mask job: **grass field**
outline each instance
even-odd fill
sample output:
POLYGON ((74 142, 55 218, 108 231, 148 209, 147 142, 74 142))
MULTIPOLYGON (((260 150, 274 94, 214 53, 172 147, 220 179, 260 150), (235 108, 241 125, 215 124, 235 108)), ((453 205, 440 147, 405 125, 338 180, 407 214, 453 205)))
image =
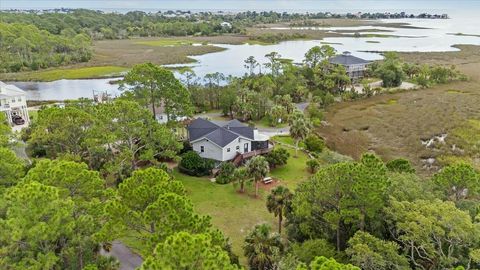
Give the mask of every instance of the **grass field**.
POLYGON ((29 81, 53 81, 63 79, 82 79, 101 78, 118 76, 129 69, 125 67, 115 66, 97 66, 95 67, 84 67, 68 69, 55 69, 39 71, 18 73, 0 74, 0 79, 6 80, 29 81))
MULTIPOLYGON (((111 77, 129 69, 134 65, 149 62, 160 65, 190 63, 196 61, 188 56, 195 55, 200 55, 225 50, 217 46, 207 45, 196 46, 190 45, 175 46, 159 45, 154 44, 172 44, 185 42, 188 39, 163 38, 165 39, 139 38, 138 39, 118 40, 108 40, 96 41, 93 46, 94 54, 90 61, 60 68, 33 72, 5 73, 0 73, 0 80, 17 81, 49 81, 61 79, 79 79, 94 78, 111 77)), ((197 41, 203 42, 201 38, 197 41)))
POLYGON ((431 88, 380 95, 352 102, 339 103, 332 106, 327 110, 325 117, 330 125, 316 130, 326 139, 328 145, 337 152, 357 158, 366 151, 372 151, 380 155, 386 160, 401 157, 409 158, 423 174, 430 174, 435 171, 423 169, 422 159, 441 156, 450 151, 446 147, 436 148, 427 148, 421 144, 421 140, 443 133, 450 134, 446 141, 447 146, 453 141, 453 130, 464 125, 469 119, 480 119, 480 55, 480 46, 457 46, 463 50, 456 52, 410 53, 403 53, 399 55, 408 62, 416 62, 424 64, 435 64, 456 65, 458 69, 470 77, 470 81, 462 81, 441 85, 437 85, 431 88))
POLYGON ((243 257, 243 252, 242 247, 244 239, 248 232, 257 224, 268 223, 275 229, 275 219, 273 215, 268 212, 265 205, 265 191, 261 190, 260 198, 254 198, 247 194, 241 194, 237 192, 232 184, 222 185, 210 182, 208 179, 188 176, 175 171, 173 176, 184 184, 188 192, 188 196, 192 201, 197 212, 204 215, 208 215, 212 217, 212 223, 229 237, 232 243, 234 252, 241 257, 243 257))
MULTIPOLYGON (((211 216, 213 224, 227 235, 231 239, 235 253, 241 257, 241 261, 245 263, 242 247, 244 239, 248 232, 257 224, 267 223, 271 225, 273 229, 277 228, 276 218, 266 210, 265 199, 269 192, 261 188, 259 198, 253 198, 254 190, 253 184, 249 185, 245 194, 237 193, 237 187, 232 184, 222 185, 210 182, 207 178, 192 177, 182 174, 175 169, 174 172, 174 177, 183 183, 187 190, 188 196, 192 201, 196 210, 198 213, 211 216)), ((293 191, 300 182, 306 180, 310 175, 306 167, 307 155, 299 150, 299 158, 293 157, 294 153, 293 149, 288 149, 291 155, 286 166, 280 167, 271 171, 270 175, 276 179, 280 180, 280 184, 288 187, 293 191)))
POLYGON ((177 39, 171 38, 165 38, 163 39, 154 40, 150 40, 140 41, 136 42, 136 44, 152 46, 188 46, 193 44, 193 42, 188 40, 177 39))

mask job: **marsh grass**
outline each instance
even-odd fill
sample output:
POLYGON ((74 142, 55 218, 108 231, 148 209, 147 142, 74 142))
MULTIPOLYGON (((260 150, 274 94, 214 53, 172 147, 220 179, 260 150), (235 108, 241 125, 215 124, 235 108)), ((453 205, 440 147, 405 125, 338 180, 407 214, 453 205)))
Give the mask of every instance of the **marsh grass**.
MULTIPOLYGON (((463 50, 458 52, 426 53, 401 53, 400 56, 410 62, 434 64, 456 65, 458 70, 470 77, 470 81, 458 81, 443 85, 436 85, 430 88, 381 94, 370 98, 349 102, 338 103, 330 107, 325 114, 325 119, 331 125, 318 128, 317 132, 325 138, 328 146, 333 150, 358 159, 361 154, 367 151, 372 151, 378 154, 385 160, 403 157, 409 159, 415 165, 421 174, 430 174, 434 172, 422 169, 422 157, 440 157, 444 155, 451 155, 449 147, 440 147, 428 149, 421 144, 420 138, 429 138, 436 134, 445 133, 451 134, 456 128, 464 127, 466 119, 480 119, 480 72, 480 46, 456 46, 463 50), (364 126, 369 126, 368 130, 361 130, 364 126)), ((466 151, 464 154, 460 153, 455 154, 456 158, 475 158, 466 151)), ((461 129, 464 137, 472 136, 464 133, 475 129, 471 127, 461 129)), ((451 143, 455 136, 449 135, 446 143, 451 143)))
POLYGON ((192 41, 188 40, 169 38, 163 38, 165 39, 151 40, 147 40, 135 42, 135 44, 151 46, 189 46, 194 44, 192 41))

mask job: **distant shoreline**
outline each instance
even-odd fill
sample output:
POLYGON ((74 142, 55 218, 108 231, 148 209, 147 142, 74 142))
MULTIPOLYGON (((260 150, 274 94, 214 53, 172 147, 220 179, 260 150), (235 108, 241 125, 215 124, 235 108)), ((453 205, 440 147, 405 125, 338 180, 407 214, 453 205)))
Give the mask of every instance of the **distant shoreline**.
MULTIPOLYGON (((386 11, 364 12, 356 11, 346 12, 316 11, 306 10, 302 12, 295 10, 291 10, 290 14, 300 14, 304 15, 309 14, 315 16, 317 16, 316 19, 327 19, 331 18, 344 19, 451 19, 447 13, 425 13, 427 12, 413 13, 404 11, 392 12, 386 11)), ((117 13, 124 14, 130 12, 144 12, 150 14, 154 14, 156 13, 171 17, 183 17, 196 14, 209 12, 215 14, 233 15, 253 11, 248 9, 242 10, 230 10, 232 11, 217 9, 219 10, 207 9, 191 9, 187 10, 175 9, 130 9, 100 8, 102 9, 93 8, 92 10, 107 13, 117 13)), ((79 9, 80 8, 42 8, 18 8, 0 9, 1 12, 24 13, 69 13, 79 9)), ((279 11, 271 10, 263 12, 268 12, 279 13, 279 11)))

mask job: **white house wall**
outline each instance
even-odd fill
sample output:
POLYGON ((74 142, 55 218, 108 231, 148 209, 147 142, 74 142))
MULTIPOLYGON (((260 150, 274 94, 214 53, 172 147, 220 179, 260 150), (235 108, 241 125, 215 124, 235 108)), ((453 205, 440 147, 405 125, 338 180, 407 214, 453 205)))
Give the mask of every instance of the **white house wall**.
POLYGON ((244 144, 248 144, 248 149, 247 153, 251 151, 251 141, 243 138, 237 138, 227 145, 225 147, 221 148, 217 145, 206 139, 203 139, 199 141, 192 143, 193 150, 195 151, 203 158, 213 159, 219 161, 225 161, 232 160, 236 156, 238 152, 244 154, 245 153, 244 148, 244 144), (204 153, 201 152, 201 146, 204 146, 204 153), (237 146, 239 146, 239 150, 237 150, 237 146), (230 147, 230 152, 227 151, 230 147))
POLYGON ((24 96, 18 95, 20 96, 2 97, 0 99, 0 105, 2 106, 9 105, 11 109, 12 108, 26 106, 26 97, 24 96))
POLYGON ((202 140, 192 143, 193 150, 197 152, 202 158, 215 159, 213 160, 223 161, 223 153, 221 148, 215 144, 205 139, 202 139, 202 140), (204 151, 202 154, 201 150, 201 146, 204 146, 204 151))
POLYGON ((245 153, 244 148, 244 143, 248 144, 248 150, 247 152, 251 151, 251 141, 247 140, 243 138, 239 138, 241 139, 236 139, 229 144, 224 147, 223 150, 223 157, 222 161, 226 161, 231 160, 238 154, 236 153, 241 153, 241 154, 245 153), (239 146, 239 150, 236 149, 237 146, 239 146), (228 152, 229 147, 230 148, 230 152, 228 152))

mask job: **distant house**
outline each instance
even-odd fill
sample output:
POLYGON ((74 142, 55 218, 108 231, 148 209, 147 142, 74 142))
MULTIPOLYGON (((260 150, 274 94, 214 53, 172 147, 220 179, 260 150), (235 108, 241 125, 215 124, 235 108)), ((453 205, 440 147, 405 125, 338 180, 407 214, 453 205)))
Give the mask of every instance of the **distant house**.
POLYGON ((352 79, 350 80, 355 81, 364 77, 365 70, 367 69, 367 65, 371 62, 354 56, 350 54, 352 53, 346 51, 339 55, 333 57, 329 59, 329 62, 333 64, 340 65, 344 66, 347 72, 347 75, 352 79))
POLYGON ((223 22, 220 24, 222 28, 228 28, 228 29, 232 28, 232 24, 228 22, 223 22))
POLYGON ((233 120, 225 123, 215 123, 201 118, 197 118, 187 127, 189 140, 192 146, 193 150, 197 152, 201 157, 215 160, 220 162, 233 160, 238 162, 249 157, 269 152, 273 147, 269 141, 269 137, 261 134, 255 129, 245 125, 237 120, 233 120))
POLYGON ((8 122, 10 125, 19 124, 19 119, 26 123, 30 122, 30 120, 26 100, 26 92, 13 85, 9 85, 4 83, 0 81, 0 111, 4 113, 8 122))

